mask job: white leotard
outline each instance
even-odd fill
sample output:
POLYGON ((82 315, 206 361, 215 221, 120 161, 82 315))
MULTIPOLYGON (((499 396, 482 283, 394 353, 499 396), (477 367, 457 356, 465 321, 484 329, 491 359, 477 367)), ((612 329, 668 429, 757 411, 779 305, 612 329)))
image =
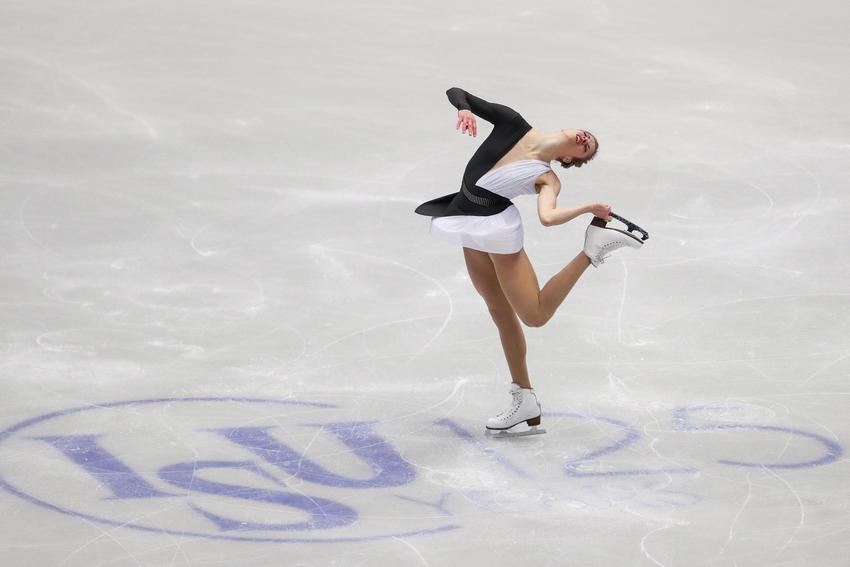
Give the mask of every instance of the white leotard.
MULTIPOLYGON (((520 214, 515 206, 511 205, 496 215, 483 216, 459 215, 433 218, 430 225, 430 233, 439 239, 485 252, 500 253, 516 253, 522 248, 524 232, 520 214)), ((512 162, 489 171, 478 180, 476 185, 510 199, 525 194, 535 194, 535 179, 550 169, 549 163, 541 160, 525 159, 512 162)))

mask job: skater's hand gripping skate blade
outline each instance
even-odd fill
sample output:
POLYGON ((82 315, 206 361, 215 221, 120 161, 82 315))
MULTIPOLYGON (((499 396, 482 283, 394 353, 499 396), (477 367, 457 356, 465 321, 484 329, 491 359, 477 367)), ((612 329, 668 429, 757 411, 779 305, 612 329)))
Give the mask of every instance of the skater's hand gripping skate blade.
POLYGON ((612 209, 610 205, 599 203, 594 203, 589 206, 589 211, 594 217, 600 218, 606 221, 610 221, 613 219, 612 214, 612 209))

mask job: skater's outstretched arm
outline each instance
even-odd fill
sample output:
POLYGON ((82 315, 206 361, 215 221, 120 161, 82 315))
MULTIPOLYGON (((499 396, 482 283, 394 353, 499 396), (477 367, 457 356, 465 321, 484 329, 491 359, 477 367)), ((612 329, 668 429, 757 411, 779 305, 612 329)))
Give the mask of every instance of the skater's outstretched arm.
POLYGON ((565 223, 582 214, 591 213, 606 220, 610 220, 611 206, 606 204, 595 203, 569 208, 557 208, 557 199, 561 186, 559 178, 554 172, 550 171, 540 177, 537 184, 539 188, 537 206, 540 222, 545 226, 552 226, 565 223))
POLYGON ((482 118, 496 126, 519 115, 516 111, 502 104, 488 102, 458 87, 453 87, 445 91, 449 100, 459 111, 457 128, 463 127, 462 132, 477 136, 477 127, 473 114, 482 118))

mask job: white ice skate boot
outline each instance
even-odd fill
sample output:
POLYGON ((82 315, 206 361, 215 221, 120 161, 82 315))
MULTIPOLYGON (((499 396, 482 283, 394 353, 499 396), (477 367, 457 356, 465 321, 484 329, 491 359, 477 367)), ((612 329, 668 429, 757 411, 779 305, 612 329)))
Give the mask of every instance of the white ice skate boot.
POLYGON ((613 251, 626 246, 638 249, 642 247, 644 242, 649 237, 647 233, 626 219, 612 214, 613 217, 627 224, 629 230, 637 230, 643 233, 645 238, 641 239, 629 232, 609 227, 604 219, 595 216, 586 230, 585 242, 583 251, 588 257, 594 267, 598 267, 613 251))
POLYGON ((488 419, 486 429, 488 434, 510 437, 545 433, 544 429, 537 429, 541 421, 541 407, 537 400, 536 395, 532 389, 523 389, 517 383, 512 383, 510 389, 512 397, 512 403, 510 407, 493 418, 488 419), (523 421, 531 428, 521 431, 509 431, 523 421))

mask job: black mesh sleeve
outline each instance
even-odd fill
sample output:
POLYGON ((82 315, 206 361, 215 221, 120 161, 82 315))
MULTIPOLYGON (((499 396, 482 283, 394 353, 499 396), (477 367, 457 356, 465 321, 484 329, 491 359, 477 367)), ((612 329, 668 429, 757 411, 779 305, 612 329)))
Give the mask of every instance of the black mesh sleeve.
POLYGON ((518 113, 512 109, 504 105, 496 103, 491 103, 457 87, 452 87, 446 91, 447 96, 451 104, 455 106, 458 110, 466 109, 471 111, 477 116, 495 125, 516 117, 518 113))

